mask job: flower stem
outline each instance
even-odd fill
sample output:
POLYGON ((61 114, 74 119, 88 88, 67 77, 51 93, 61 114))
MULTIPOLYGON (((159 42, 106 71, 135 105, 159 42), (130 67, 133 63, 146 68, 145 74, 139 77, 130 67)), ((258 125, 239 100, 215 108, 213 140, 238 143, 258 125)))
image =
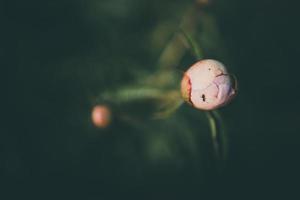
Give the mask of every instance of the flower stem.
POLYGON ((180 28, 180 30, 184 37, 188 43, 193 53, 197 60, 203 59, 203 52, 200 47, 199 47, 194 39, 187 33, 182 29, 184 28, 180 28))
POLYGON ((133 88, 127 87, 129 88, 122 88, 118 90, 113 92, 114 93, 109 92, 105 93, 100 96, 100 99, 116 103, 117 104, 127 103, 130 102, 138 100, 147 99, 159 99, 163 98, 165 92, 155 88, 137 87, 131 87, 133 88))
POLYGON ((226 130, 225 124, 221 115, 217 110, 212 110, 214 111, 211 111, 214 116, 215 119, 218 123, 217 127, 219 127, 218 130, 219 134, 218 134, 216 139, 218 143, 220 155, 220 159, 223 161, 225 161, 227 159, 228 147, 228 143, 227 139, 226 130))
POLYGON ((207 111, 206 113, 209 124, 210 130, 211 130, 211 134, 213 149, 215 156, 216 160, 219 161, 220 159, 220 153, 219 144, 217 138, 218 134, 217 129, 217 125, 216 120, 212 112, 213 111, 207 111))

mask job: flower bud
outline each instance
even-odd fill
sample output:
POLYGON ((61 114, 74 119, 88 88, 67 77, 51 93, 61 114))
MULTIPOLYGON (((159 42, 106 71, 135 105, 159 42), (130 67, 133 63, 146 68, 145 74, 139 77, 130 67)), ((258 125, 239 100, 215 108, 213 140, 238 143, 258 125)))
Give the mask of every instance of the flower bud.
POLYGON ((103 105, 98 105, 94 107, 92 111, 91 118, 94 125, 99 128, 103 128, 107 127, 110 123, 111 119, 111 112, 109 108, 107 106, 103 105))
POLYGON ((215 60, 209 59, 199 61, 190 67, 185 73, 183 78, 181 82, 181 88, 182 98, 190 104, 199 109, 204 110, 210 110, 215 109, 224 105, 227 103, 235 96, 236 92, 232 82, 231 77, 227 72, 225 66, 221 63, 215 60))

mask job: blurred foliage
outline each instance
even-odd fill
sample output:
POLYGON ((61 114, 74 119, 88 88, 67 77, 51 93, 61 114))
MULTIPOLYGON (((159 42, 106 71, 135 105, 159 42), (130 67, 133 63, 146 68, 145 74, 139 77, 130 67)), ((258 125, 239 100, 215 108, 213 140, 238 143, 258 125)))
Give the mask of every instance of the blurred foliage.
POLYGON ((66 1, 11 0, 2 3, 1 7, 4 23, 1 52, 3 64, 11 76, 4 78, 8 86, 4 111, 5 122, 0 135, 0 164, 3 195, 18 199, 27 195, 44 199, 63 198, 100 199, 118 199, 126 197, 141 199, 226 198, 253 199, 252 194, 264 196, 275 195, 277 189, 287 195, 297 186, 299 163, 298 157, 299 147, 298 115, 296 111, 299 96, 294 96, 299 86, 296 44, 298 39, 297 12, 291 2, 263 0, 259 1, 215 0, 205 6, 205 1, 153 0, 82 0, 66 1), (106 129, 97 129, 91 124, 90 115, 92 107, 99 102, 99 94, 113 93, 129 86, 141 84, 167 85, 166 88, 174 88, 183 71, 194 62, 193 55, 177 34, 180 26, 184 27, 202 47, 204 57, 222 60, 234 74, 238 76, 240 92, 235 101, 221 110, 226 122, 230 146, 226 168, 222 174, 216 174, 207 121, 203 113, 185 105, 169 118, 162 120, 150 118, 155 104, 151 99, 112 107, 114 114, 111 126, 106 129), (283 93, 289 96, 283 100, 283 93), (169 77, 165 74, 177 74, 169 77))

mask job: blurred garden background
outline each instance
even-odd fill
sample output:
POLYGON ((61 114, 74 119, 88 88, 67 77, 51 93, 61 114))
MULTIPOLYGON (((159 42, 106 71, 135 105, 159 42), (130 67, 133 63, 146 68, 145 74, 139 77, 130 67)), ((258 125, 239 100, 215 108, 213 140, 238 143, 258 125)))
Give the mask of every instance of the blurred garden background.
POLYGON ((274 197, 289 199, 295 195, 299 189, 300 162, 299 107, 299 17, 296 5, 289 1, 255 0, 250 1, 230 0, 75 0, 46 1, 29 0, 2 1, 0 7, 2 22, 0 54, 2 70, 9 73, 4 78, 4 92, 1 96, 4 100, 2 113, 4 119, 0 139, 0 161, 1 199, 18 199, 28 197, 42 199, 214 199, 270 199, 274 197), (113 114, 110 126, 104 129, 95 127, 91 120, 91 109, 100 102, 99 95, 114 92, 127 85, 134 85, 150 76, 159 76, 161 68, 167 68, 172 76, 165 79, 175 79, 172 74, 180 74, 196 61, 192 53, 182 45, 170 43, 183 23, 202 49, 205 58, 213 58, 222 61, 239 79, 239 94, 230 104, 220 110, 225 123, 229 147, 227 160, 221 173, 213 160, 208 122, 203 112, 184 104, 175 113, 164 119, 149 118, 153 111, 152 102, 144 100, 116 107, 108 102, 113 114))

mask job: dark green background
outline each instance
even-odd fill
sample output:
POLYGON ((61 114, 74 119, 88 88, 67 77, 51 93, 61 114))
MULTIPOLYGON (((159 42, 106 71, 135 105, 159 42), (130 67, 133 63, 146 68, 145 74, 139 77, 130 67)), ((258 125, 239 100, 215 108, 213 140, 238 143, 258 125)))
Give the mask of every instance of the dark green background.
MULTIPOLYGON (((226 170, 220 175, 216 174, 207 148, 200 145, 206 143, 205 137, 195 136, 193 140, 202 141, 196 144, 197 153, 192 153, 180 136, 188 129, 195 134, 207 129, 205 119, 194 110, 185 104, 175 116, 165 121, 143 121, 144 126, 137 128, 116 118, 108 130, 99 130, 93 127, 90 121, 90 111, 94 103, 94 97, 103 91, 114 90, 122 85, 134 82, 136 71, 143 70, 150 74, 155 70, 155 65, 160 49, 154 51, 149 48, 149 34, 157 24, 167 20, 179 20, 186 5, 191 5, 193 1, 165 0, 77 0, 43 1, 33 0, 23 1, 11 0, 1 3, 1 15, 4 20, 1 24, 1 66, 8 75, 4 77, 4 89, 1 98, 5 100, 2 111, 4 121, 0 137, 0 151, 1 199, 33 197, 41 199, 69 199, 73 198, 86 199, 268 199, 276 197, 287 200, 296 195, 299 188, 299 160, 300 146, 299 125, 300 119, 298 110, 299 96, 299 13, 297 6, 288 1, 255 0, 257 1, 225 0, 217 1, 205 10, 216 18, 226 56, 225 62, 239 79, 240 92, 236 99, 221 111, 225 119, 230 141, 230 149, 226 170), (164 135, 164 130, 168 130, 163 141, 174 140, 174 153, 170 156, 150 160, 145 154, 147 137, 164 135)), ((208 55, 222 59, 213 49, 208 55)), ((184 63, 190 64, 194 61, 187 56, 184 63)))

